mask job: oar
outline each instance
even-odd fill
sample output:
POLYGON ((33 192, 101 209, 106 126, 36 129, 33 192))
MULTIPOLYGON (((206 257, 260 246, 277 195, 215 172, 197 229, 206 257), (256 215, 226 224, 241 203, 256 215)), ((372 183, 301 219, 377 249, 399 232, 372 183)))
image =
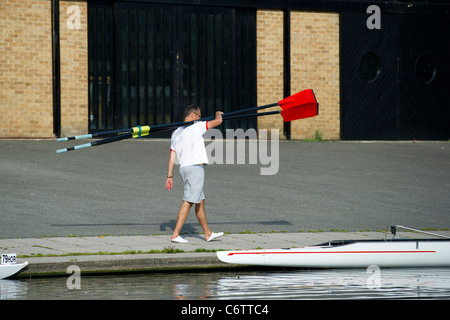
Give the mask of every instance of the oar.
MULTIPOLYGON (((311 88, 300 92, 275 103, 262 106, 243 109, 227 113, 223 115, 223 120, 230 120, 277 114, 281 114, 285 122, 311 117, 318 115, 318 111, 319 105, 311 88), (260 113, 246 114, 242 115, 240 113, 255 111, 266 108, 277 106, 281 106, 282 110, 260 113)), ((117 136, 73 147, 57 150, 57 153, 61 153, 91 147, 130 138, 139 138, 150 134, 150 130, 153 132, 171 129, 178 127, 192 124, 198 121, 208 121, 216 118, 212 116, 193 121, 173 123, 150 126, 139 126, 127 129, 116 130, 72 137, 58 139, 58 141, 64 141, 90 138, 103 135, 118 134, 117 136)))
MULTIPOLYGON (((302 106, 298 106, 283 110, 272 111, 260 113, 254 113, 242 115, 234 115, 223 117, 223 120, 243 119, 244 118, 263 116, 270 115, 281 114, 285 122, 295 120, 311 117, 318 114, 317 113, 318 110, 316 106, 316 114, 313 114, 312 110, 304 111, 302 106)), ((100 145, 113 142, 130 138, 136 138, 135 134, 131 133, 127 133, 118 136, 92 142, 64 149, 60 149, 55 152, 62 153, 66 152, 100 145)), ((188 122, 185 122, 181 124, 177 124, 177 126, 188 125, 195 123, 197 121, 192 121, 188 122)), ((168 130, 167 126, 166 128, 159 128, 162 130, 168 130)), ((147 131, 146 135, 150 134, 147 131)))
MULTIPOLYGON (((225 117, 251 111, 255 111, 271 107, 279 106, 284 110, 301 105, 310 110, 305 115, 309 113, 313 114, 314 108, 313 103, 318 109, 318 105, 312 89, 307 89, 297 93, 278 102, 266 105, 233 111, 225 114, 222 116, 225 117)), ((187 125, 183 122, 176 123, 173 123, 150 126, 139 126, 130 128, 99 132, 95 133, 69 137, 58 138, 57 141, 63 141, 87 139, 103 136, 118 134, 120 135, 132 133, 137 137, 146 136, 150 130, 153 131, 159 131, 162 129, 170 129, 178 126, 187 125)), ((199 121, 206 121, 213 120, 214 116, 199 119, 199 121)), ((310 116, 318 115, 318 110, 316 110, 316 114, 310 116)))

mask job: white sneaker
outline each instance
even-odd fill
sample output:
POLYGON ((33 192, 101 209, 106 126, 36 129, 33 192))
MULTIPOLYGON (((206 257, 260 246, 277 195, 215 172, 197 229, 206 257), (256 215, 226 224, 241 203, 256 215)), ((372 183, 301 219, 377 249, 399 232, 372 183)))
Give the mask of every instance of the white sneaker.
POLYGON ((213 240, 223 235, 225 233, 221 232, 217 233, 212 232, 212 233, 208 240, 205 240, 208 242, 213 240))
POLYGON ((180 236, 179 236, 175 238, 172 238, 171 240, 172 242, 181 243, 188 243, 188 240, 185 239, 180 236))

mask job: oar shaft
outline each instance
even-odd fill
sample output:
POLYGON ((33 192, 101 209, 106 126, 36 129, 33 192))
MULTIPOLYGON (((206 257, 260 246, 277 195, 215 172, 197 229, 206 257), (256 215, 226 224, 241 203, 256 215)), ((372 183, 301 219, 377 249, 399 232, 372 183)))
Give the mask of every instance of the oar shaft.
POLYGON ((113 137, 108 138, 100 140, 95 141, 91 143, 93 145, 91 146, 96 146, 101 145, 112 142, 114 142, 127 139, 129 138, 133 138, 134 134, 132 133, 126 133, 128 134, 124 134, 113 137))
POLYGON ((96 137, 109 135, 116 134, 124 134, 129 133, 133 131, 133 128, 128 128, 126 129, 122 129, 107 131, 98 132, 90 134, 81 135, 70 137, 58 138, 57 141, 59 142, 73 140, 90 139, 96 137))
POLYGON ((68 137, 58 138, 57 141, 59 142, 72 140, 89 139, 93 137, 93 134, 84 134, 86 135, 81 135, 72 137, 68 137))
POLYGON ((251 111, 255 111, 267 108, 272 107, 278 106, 278 103, 274 103, 270 104, 261 106, 248 108, 246 109, 242 109, 230 112, 227 113, 223 115, 223 117, 227 117, 236 114, 238 114, 251 111))
POLYGON ((67 148, 59 149, 56 152, 57 154, 66 152, 80 149, 87 148, 92 146, 92 143, 87 143, 85 144, 79 145, 67 148))
POLYGON ((280 111, 278 110, 276 111, 272 111, 259 113, 255 113, 240 115, 228 116, 223 118, 223 120, 231 120, 248 118, 253 117, 264 116, 269 115, 280 114, 280 111))
POLYGON ((108 138, 101 140, 93 141, 93 142, 75 146, 67 148, 57 150, 56 153, 62 153, 70 151, 82 149, 91 147, 105 144, 126 139, 131 138, 133 137, 133 133, 127 133, 129 134, 124 134, 113 137, 108 138))

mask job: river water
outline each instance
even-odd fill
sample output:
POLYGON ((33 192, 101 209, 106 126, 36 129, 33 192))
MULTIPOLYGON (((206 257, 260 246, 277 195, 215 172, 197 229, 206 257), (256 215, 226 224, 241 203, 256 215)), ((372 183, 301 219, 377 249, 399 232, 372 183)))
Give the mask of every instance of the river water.
POLYGON ((416 269, 366 269, 294 270, 266 270, 177 273, 158 273, 94 276, 81 276, 76 280, 70 277, 38 278, 11 280, 0 280, 0 299, 40 299, 53 300, 130 299, 171 300, 182 299, 201 300, 231 299, 235 300, 250 299, 292 300, 297 299, 450 299, 450 268, 418 268, 416 269))

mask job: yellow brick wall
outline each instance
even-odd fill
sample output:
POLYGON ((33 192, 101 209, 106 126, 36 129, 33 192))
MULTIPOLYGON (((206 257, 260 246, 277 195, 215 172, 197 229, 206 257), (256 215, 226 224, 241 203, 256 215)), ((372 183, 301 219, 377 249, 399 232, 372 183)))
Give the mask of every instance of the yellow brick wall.
POLYGON ((317 99, 319 103, 319 115, 313 118, 291 121, 291 139, 311 139, 315 137, 316 130, 321 133, 324 140, 336 140, 340 138, 340 105, 339 94, 340 90, 339 73, 339 14, 333 13, 298 12, 291 11, 291 93, 295 93, 304 89, 310 88, 314 90, 317 99))
MULTIPOLYGON (((51 0, 0 0, 0 137, 7 138, 53 138, 53 95, 52 72, 52 45, 51 0)), ((68 135, 86 133, 88 128, 88 93, 87 68, 88 64, 87 47, 87 1, 60 1, 60 42, 61 72, 61 135, 68 135), (80 28, 69 29, 67 22, 74 12, 67 12, 68 6, 77 6, 80 10, 80 28)))
MULTIPOLYGON (((51 0, 0 0, 0 137, 23 137, 30 138, 53 137, 52 57, 51 18, 51 0)), ((320 132, 324 139, 339 139, 340 132, 339 113, 339 14, 328 13, 296 12, 292 10, 291 15, 291 94, 307 88, 313 88, 320 103, 320 115, 315 118, 293 121, 291 125, 291 138, 296 139, 314 138, 316 131, 320 132)), ((88 131, 88 92, 87 15, 87 4, 86 0, 60 2, 61 88, 61 136, 81 134, 88 131), (73 13, 66 10, 71 6, 77 6, 80 11, 80 26, 75 28, 69 28, 68 21, 73 13)), ((258 105, 276 102, 283 98, 283 12, 279 10, 257 10, 257 97, 258 105)), ((279 128, 280 137, 284 139, 282 116, 272 116, 258 117, 258 127, 262 129, 279 128)))
POLYGON ((60 1, 60 34, 61 76, 61 136, 70 136, 88 133, 88 52, 87 39, 88 35, 87 28, 87 1, 60 1), (75 22, 76 15, 75 10, 79 10, 80 13, 79 26, 75 22))
MULTIPOLYGON (((339 87, 339 15, 334 13, 297 12, 292 10, 291 15, 291 94, 310 88, 314 90, 320 106, 320 115, 313 118, 291 121, 291 139, 315 139, 316 131, 320 133, 323 139, 332 140, 340 138, 339 87)), ((258 105, 269 104, 283 99, 283 12, 279 10, 257 10, 257 83, 258 105)), ((258 118, 258 129, 265 129, 279 128, 280 132, 280 137, 283 138, 283 122, 282 117, 278 116, 266 116, 258 118)))
POLYGON ((51 0, 0 0, 0 7, 0 137, 25 137, 36 138, 53 136, 52 78, 52 52, 51 29, 51 0))
MULTIPOLYGON (((269 104, 277 102, 283 98, 283 12, 279 10, 257 10, 257 14, 256 18, 257 24, 257 102, 258 106, 269 104)), ((258 129, 265 129, 279 129, 280 138, 285 138, 283 132, 283 120, 281 116, 276 115, 258 117, 258 129)), ((279 107, 260 110, 264 112, 281 109, 279 107)))

